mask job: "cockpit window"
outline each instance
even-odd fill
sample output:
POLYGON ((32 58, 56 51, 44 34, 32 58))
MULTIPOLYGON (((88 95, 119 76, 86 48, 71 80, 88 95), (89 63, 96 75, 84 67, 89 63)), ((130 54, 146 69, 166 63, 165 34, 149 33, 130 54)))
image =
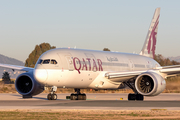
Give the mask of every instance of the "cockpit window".
POLYGON ((46 60, 39 59, 37 63, 38 64, 50 64, 48 63, 56 65, 57 63, 57 61, 53 59, 49 60, 51 59, 44 59, 46 60))
POLYGON ((45 59, 43 62, 43 64, 49 64, 50 60, 51 59, 45 59))
POLYGON ((57 61, 53 59, 51 60, 51 64, 57 64, 57 61))
POLYGON ((41 64, 43 60, 41 59, 37 61, 39 62, 36 64, 41 64))

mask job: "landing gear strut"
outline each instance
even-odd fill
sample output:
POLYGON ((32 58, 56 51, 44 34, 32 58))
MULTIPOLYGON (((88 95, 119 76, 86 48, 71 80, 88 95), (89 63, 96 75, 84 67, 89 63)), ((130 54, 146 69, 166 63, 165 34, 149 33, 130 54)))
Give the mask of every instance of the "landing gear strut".
POLYGON ((51 92, 47 95, 47 99, 50 100, 57 100, 57 94, 54 93, 57 91, 57 87, 55 86, 53 86, 50 91, 51 92))
POLYGON ((86 100, 86 94, 83 93, 83 94, 80 93, 80 89, 75 89, 74 88, 75 92, 77 92, 75 95, 73 92, 70 96, 70 99, 73 100, 86 100))
POLYGON ((138 93, 136 89, 134 83, 135 83, 134 79, 133 81, 127 81, 123 83, 125 84, 134 91, 134 94, 130 93, 129 95, 128 93, 128 100, 134 100, 143 101, 144 100, 144 96, 138 93))

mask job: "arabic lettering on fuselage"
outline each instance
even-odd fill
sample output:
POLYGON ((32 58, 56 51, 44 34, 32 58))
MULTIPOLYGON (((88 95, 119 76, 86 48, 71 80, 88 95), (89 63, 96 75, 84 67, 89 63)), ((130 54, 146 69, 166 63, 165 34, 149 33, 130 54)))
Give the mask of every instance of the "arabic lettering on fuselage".
POLYGON ((102 61, 99 59, 98 58, 95 62, 95 59, 87 58, 83 58, 80 60, 79 58, 75 57, 73 59, 74 69, 78 71, 79 75, 80 74, 80 70, 93 71, 103 71, 102 65, 102 61))
POLYGON ((117 61, 119 60, 115 57, 106 57, 108 61, 112 62, 113 61, 117 61))

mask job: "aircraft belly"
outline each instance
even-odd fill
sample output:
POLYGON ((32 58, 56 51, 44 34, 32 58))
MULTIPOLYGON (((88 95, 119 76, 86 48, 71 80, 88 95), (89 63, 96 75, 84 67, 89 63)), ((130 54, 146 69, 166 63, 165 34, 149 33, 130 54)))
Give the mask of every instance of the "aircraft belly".
POLYGON ((54 86, 66 88, 86 88, 103 89, 116 89, 120 86, 121 82, 120 81, 116 82, 113 78, 113 80, 110 80, 104 77, 104 74, 107 72, 101 72, 95 71, 97 72, 91 71, 81 71, 80 75, 77 71, 61 70, 57 70, 57 69, 55 70, 47 70, 48 72, 48 78, 46 82, 46 85, 49 86, 54 86))
POLYGON ((98 72, 88 71, 81 71, 80 75, 77 71, 69 71, 68 76, 70 77, 67 79, 62 81, 63 86, 65 86, 67 88, 87 88, 93 81, 98 75, 99 74, 98 72))
POLYGON ((62 86, 62 84, 64 80, 68 79, 68 74, 67 76, 68 72, 69 71, 63 71, 62 73, 62 70, 54 69, 50 69, 52 70, 47 70, 48 72, 48 78, 46 82, 46 85, 51 86, 63 87, 62 86))
POLYGON ((88 71, 82 71, 80 74, 76 71, 62 70, 64 71, 60 70, 54 69, 52 70, 47 70, 48 72, 48 76, 47 80, 45 84, 48 86, 54 86, 66 88, 87 88, 93 81, 98 75, 99 74, 98 72, 88 71))
POLYGON ((119 87, 121 83, 122 82, 113 82, 104 77, 104 76, 106 72, 101 72, 94 80, 88 87, 88 88, 99 89, 115 89, 119 88, 119 87))

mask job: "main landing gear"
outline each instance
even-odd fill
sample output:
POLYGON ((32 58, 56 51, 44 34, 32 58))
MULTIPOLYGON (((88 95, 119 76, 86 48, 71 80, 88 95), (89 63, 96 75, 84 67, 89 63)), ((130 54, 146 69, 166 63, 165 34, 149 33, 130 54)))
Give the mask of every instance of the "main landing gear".
POLYGON ((132 93, 128 94, 128 100, 134 100, 143 101, 144 97, 143 95, 139 94, 130 94, 132 93))
POLYGON ((134 82, 135 83, 134 81, 127 81, 123 83, 125 84, 134 91, 134 94, 130 93, 129 95, 128 93, 128 100, 132 100, 133 102, 133 100, 142 101, 144 100, 144 96, 140 94, 139 95, 136 89, 135 88, 134 82))
POLYGON ((75 89, 74 88, 75 92, 78 92, 76 94, 72 93, 70 96, 70 100, 86 100, 86 94, 83 93, 83 94, 80 93, 80 89, 75 89))
POLYGON ((47 95, 47 99, 50 100, 57 100, 57 94, 54 93, 57 91, 57 87, 55 86, 53 86, 50 91, 51 92, 47 95))

